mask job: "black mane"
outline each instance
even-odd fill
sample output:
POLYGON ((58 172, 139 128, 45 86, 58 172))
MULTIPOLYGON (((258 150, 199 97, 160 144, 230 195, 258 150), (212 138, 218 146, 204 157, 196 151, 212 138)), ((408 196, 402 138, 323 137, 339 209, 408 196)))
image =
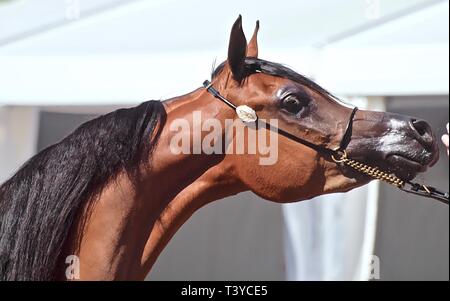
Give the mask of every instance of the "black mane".
POLYGON ((0 280, 49 280, 53 279, 58 260, 67 235, 79 209, 92 200, 102 191, 105 186, 121 172, 126 172, 133 184, 139 180, 140 168, 149 157, 165 120, 165 111, 162 103, 158 101, 150 101, 133 108, 118 110, 85 123, 60 142, 45 149, 25 163, 13 177, 0 186, 0 280))

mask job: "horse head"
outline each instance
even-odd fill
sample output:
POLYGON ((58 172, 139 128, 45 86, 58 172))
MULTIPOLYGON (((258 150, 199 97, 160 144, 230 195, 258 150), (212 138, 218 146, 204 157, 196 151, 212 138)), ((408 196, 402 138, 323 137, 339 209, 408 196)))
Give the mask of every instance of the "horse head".
MULTIPOLYGON (((383 112, 360 110, 354 110, 313 81, 280 64, 259 59, 257 37, 259 26, 258 21, 253 36, 248 44, 242 28, 242 20, 240 15, 232 27, 228 50, 228 58, 213 73, 211 85, 221 96, 235 105, 251 108, 260 119, 277 121, 277 128, 289 135, 278 135, 276 148, 278 156, 273 164, 260 164, 261 153, 228 154, 224 160, 228 165, 232 165, 239 178, 250 190, 264 198, 279 202, 297 201, 332 192, 344 192, 367 183, 373 178, 337 163, 327 150, 345 149, 347 156, 357 160, 375 166, 404 180, 411 180, 420 172, 424 171, 438 160, 438 146, 430 127, 425 121, 412 117, 383 112), (306 142, 300 144, 296 139, 306 142)), ((248 128, 248 130, 266 131, 268 128, 248 128)), ((218 101, 216 106, 222 106, 222 110, 231 110, 218 101)))

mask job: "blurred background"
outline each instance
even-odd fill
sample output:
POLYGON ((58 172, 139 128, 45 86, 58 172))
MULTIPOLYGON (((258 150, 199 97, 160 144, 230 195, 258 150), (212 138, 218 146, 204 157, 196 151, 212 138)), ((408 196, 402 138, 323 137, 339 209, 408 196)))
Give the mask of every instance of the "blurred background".
MULTIPOLYGON (((285 64, 310 77, 335 94, 362 107, 416 116, 429 121, 438 137, 444 133, 449 117, 449 0, 362 0, 279 1, 131 0, 0 0, 0 182, 6 180, 28 158, 43 148, 58 141, 82 123, 99 114, 152 99, 165 99, 194 90, 210 75, 212 62, 225 60, 230 28, 238 14, 242 14, 247 38, 251 35, 256 20, 260 19, 259 52, 261 58, 285 64)), ((172 239, 148 277, 155 280, 449 280, 449 208, 439 203, 406 195, 384 184, 372 183, 351 193, 326 196, 296 204, 284 205, 273 204, 247 193, 213 203, 198 211, 172 239)), ((437 165, 418 179, 449 191, 449 168, 447 156, 441 148, 441 159, 437 165)))

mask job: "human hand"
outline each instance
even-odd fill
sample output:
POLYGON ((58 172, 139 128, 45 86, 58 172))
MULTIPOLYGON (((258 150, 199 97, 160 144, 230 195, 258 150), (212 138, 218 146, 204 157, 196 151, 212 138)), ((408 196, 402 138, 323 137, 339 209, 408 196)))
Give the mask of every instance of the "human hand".
POLYGON ((441 139, 442 139, 442 141, 446 147, 447 149, 447 155, 449 155, 449 124, 448 122, 446 127, 447 129, 447 134, 444 134, 441 139))

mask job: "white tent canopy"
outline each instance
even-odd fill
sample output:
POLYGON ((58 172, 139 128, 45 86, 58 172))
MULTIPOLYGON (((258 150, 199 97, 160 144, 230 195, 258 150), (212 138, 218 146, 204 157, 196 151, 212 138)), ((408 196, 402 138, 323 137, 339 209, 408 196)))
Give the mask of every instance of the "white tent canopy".
POLYGON ((15 0, 0 5, 0 104, 64 105, 137 103, 143 100, 164 98, 193 90, 210 74, 212 60, 225 60, 229 31, 232 23, 239 13, 243 14, 245 30, 249 36, 257 19, 261 20, 260 45, 260 57, 287 64, 302 73, 311 76, 334 93, 348 95, 448 94, 449 69, 448 20, 448 0, 360 1, 277 1, 277 6, 271 1, 230 1, 212 4, 208 1, 119 1, 115 0, 71 1, 47 0, 43 1, 15 0))

